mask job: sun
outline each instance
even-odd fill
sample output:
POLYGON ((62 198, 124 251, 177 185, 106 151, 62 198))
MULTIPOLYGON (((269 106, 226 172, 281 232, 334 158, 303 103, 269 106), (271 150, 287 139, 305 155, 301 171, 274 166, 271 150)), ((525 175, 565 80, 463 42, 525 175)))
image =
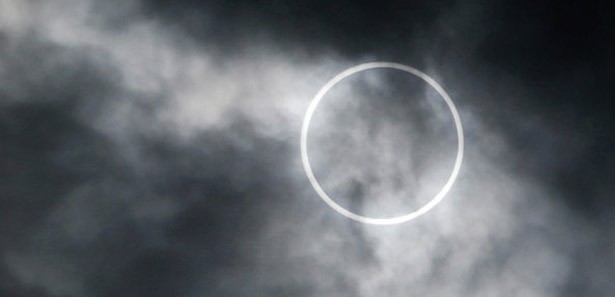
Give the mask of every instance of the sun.
POLYGON ((342 215, 353 220, 363 223, 378 225, 388 225, 397 224, 409 221, 418 217, 426 213, 442 201, 453 185, 459 173, 462 163, 464 151, 464 137, 463 128, 459 114, 453 101, 444 89, 433 79, 426 74, 412 67, 397 63, 389 62, 371 62, 358 65, 345 70, 334 77, 325 84, 314 97, 309 106, 303 120, 300 141, 302 163, 306 174, 313 188, 323 201, 333 209, 342 215), (457 133, 458 147, 455 162, 450 175, 447 181, 438 193, 427 203, 417 210, 407 214, 399 216, 384 218, 374 218, 360 215, 346 209, 335 202, 323 189, 313 173, 309 160, 307 148, 307 139, 312 116, 321 100, 331 88, 344 79, 359 72, 378 68, 396 69, 418 77, 427 83, 438 92, 447 105, 452 115, 457 133))

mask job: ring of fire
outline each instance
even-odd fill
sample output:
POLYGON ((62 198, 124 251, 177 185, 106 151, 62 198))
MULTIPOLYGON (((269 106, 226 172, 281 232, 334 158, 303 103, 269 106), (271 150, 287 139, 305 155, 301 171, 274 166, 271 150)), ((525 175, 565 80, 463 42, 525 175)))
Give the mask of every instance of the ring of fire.
POLYGON ((368 224, 383 225, 391 225, 409 221, 418 217, 426 213, 438 204, 450 190, 456 179, 460 170, 463 158, 464 148, 464 138, 463 129, 460 117, 456 108, 450 97, 442 87, 434 80, 426 74, 412 67, 397 63, 387 62, 371 62, 352 67, 341 72, 325 84, 319 91, 312 100, 304 117, 301 133, 300 142, 302 164, 306 174, 312 186, 316 192, 324 202, 336 211, 346 217, 356 221, 368 224), (457 154, 452 171, 447 181, 439 192, 427 203, 417 210, 404 215, 386 218, 375 218, 363 216, 350 211, 339 205, 324 191, 313 173, 309 160, 307 148, 307 139, 311 118, 319 103, 330 89, 345 78, 359 72, 379 68, 397 69, 418 77, 435 89, 444 100, 448 107, 453 117, 457 134, 458 144, 457 154))

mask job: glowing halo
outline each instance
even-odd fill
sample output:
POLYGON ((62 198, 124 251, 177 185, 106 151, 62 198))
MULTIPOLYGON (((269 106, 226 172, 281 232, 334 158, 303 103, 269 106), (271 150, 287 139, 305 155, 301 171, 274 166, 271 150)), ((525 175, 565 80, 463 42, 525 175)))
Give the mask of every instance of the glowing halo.
POLYGON ((426 74, 414 68, 402 64, 390 62, 372 62, 358 65, 345 70, 337 75, 325 84, 314 97, 309 106, 305 115, 301 132, 301 138, 300 142, 302 163, 307 176, 312 186, 323 201, 336 211, 346 217, 356 221, 368 224, 383 225, 388 225, 397 224, 414 219, 427 212, 439 203, 450 190, 457 177, 461 167, 464 149, 464 137, 462 124, 457 110, 453 102, 449 96, 439 84, 426 74), (307 136, 311 119, 313 114, 319 103, 327 92, 335 85, 347 77, 356 73, 367 70, 381 68, 397 69, 416 76, 420 78, 426 82, 437 91, 444 100, 449 108, 453 117, 457 133, 458 143, 458 147, 457 154, 453 169, 446 183, 438 193, 426 204, 417 210, 408 214, 404 215, 387 218, 373 218, 360 215, 352 212, 344 208, 331 199, 325 191, 324 191, 315 177, 309 162, 307 150, 307 136))

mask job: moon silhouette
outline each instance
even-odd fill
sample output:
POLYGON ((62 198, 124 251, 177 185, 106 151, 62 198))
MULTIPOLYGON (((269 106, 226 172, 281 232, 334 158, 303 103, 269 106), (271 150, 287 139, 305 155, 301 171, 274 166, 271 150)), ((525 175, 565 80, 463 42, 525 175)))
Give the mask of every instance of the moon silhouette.
POLYGON ((384 225, 398 224, 412 220, 426 213, 442 201, 453 185, 459 173, 462 163, 464 151, 464 136, 463 129, 459 114, 453 101, 443 88, 433 79, 426 74, 412 67, 397 63, 389 62, 371 62, 362 64, 346 69, 331 79, 320 89, 311 102, 304 117, 303 122, 300 139, 301 157, 304 170, 312 186, 316 192, 325 203, 340 214, 348 218, 365 224, 384 225), (307 138, 309 130, 311 118, 321 100, 331 88, 344 79, 359 72, 374 69, 397 69, 418 77, 427 83, 438 92, 447 105, 453 117, 458 139, 458 147, 455 162, 451 173, 447 181, 438 193, 427 203, 415 211, 404 215, 385 218, 376 218, 359 215, 346 209, 335 202, 323 189, 313 173, 309 160, 307 145, 307 138))

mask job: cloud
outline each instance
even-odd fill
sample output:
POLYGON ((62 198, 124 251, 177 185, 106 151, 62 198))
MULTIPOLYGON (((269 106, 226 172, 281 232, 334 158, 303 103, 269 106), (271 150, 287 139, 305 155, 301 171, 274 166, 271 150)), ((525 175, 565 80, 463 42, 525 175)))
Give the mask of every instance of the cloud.
MULTIPOLYGON (((567 203, 569 194, 541 178, 541 174, 554 172, 575 153, 587 151, 584 145, 569 145, 554 157, 550 152, 572 136, 593 139, 585 134, 557 134, 559 121, 540 116, 540 109, 516 108, 524 100, 542 95, 508 75, 498 76, 477 56, 489 32, 473 31, 490 10, 480 5, 413 4, 397 11, 394 5, 384 4, 383 10, 408 17, 386 22, 383 14, 374 15, 370 9, 350 3, 297 5, 281 1, 261 7, 253 2, 221 3, 59 0, 52 2, 0 0, 0 137, 0 169, 7 178, 1 187, 2 257, 0 292, 13 296, 125 296, 382 296, 434 295, 451 296, 571 296, 580 290, 602 296, 613 290, 604 276, 612 274, 612 230, 567 203), (400 62, 416 62, 446 87, 457 103, 465 125, 468 148, 462 172, 450 195, 434 211, 408 224, 384 228, 357 224, 342 218, 320 201, 306 181, 299 158, 298 136, 304 111, 318 88, 338 72, 370 57, 400 58, 400 62)), ((410 209, 424 201, 407 197, 430 197, 450 168, 455 136, 448 112, 429 88, 392 73, 371 72, 349 80, 328 96, 315 116, 311 142, 314 166, 327 188, 349 207, 375 214, 398 211, 391 201, 410 209), (351 201, 362 193, 363 201, 351 201)), ((601 198, 611 192, 597 181, 601 198)))

